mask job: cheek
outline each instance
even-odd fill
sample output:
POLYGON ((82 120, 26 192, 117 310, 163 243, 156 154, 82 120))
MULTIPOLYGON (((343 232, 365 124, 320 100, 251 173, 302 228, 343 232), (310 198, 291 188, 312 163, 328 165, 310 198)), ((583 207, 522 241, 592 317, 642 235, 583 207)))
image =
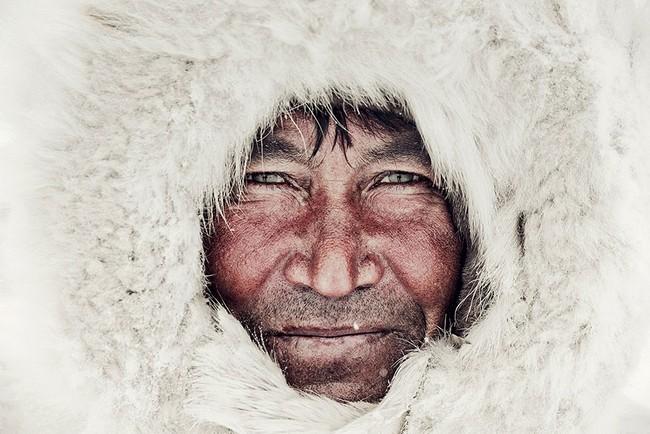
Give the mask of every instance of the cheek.
POLYGON ((209 271, 213 276, 212 281, 221 295, 231 307, 236 308, 253 302, 259 290, 278 268, 278 265, 295 244, 295 237, 290 234, 295 221, 287 218, 286 208, 257 204, 245 204, 232 207, 225 212, 225 220, 221 219, 216 223, 215 234, 212 240, 208 259, 209 271))
POLYGON ((401 211, 390 213, 383 212, 374 224, 374 247, 385 259, 389 267, 396 277, 425 312, 428 317, 437 317, 444 313, 456 290, 462 259, 462 245, 445 204, 423 207, 392 207, 401 211))

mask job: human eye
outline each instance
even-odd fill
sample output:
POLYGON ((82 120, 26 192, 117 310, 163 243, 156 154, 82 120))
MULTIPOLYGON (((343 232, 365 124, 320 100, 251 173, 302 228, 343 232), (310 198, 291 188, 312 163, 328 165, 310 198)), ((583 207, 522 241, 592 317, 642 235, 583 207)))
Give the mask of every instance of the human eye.
POLYGON ((294 199, 303 200, 306 193, 294 176, 285 172, 261 172, 249 172, 245 174, 242 195, 239 199, 242 203, 249 203, 275 201, 283 201, 286 203, 285 199, 294 199))
POLYGON ((392 171, 381 174, 377 179, 375 185, 379 185, 386 184, 392 185, 399 184, 397 185, 411 184, 422 183, 428 181, 428 178, 414 173, 397 171, 392 171))
POLYGON ((245 174, 245 183, 250 184, 273 185, 286 184, 287 182, 286 178, 282 174, 275 172, 253 172, 245 174))

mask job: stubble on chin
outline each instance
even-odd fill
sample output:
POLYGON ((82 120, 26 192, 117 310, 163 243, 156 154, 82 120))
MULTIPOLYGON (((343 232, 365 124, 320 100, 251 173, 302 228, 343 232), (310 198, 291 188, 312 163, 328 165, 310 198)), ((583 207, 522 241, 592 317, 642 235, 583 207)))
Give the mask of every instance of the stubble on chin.
POLYGON ((341 299, 331 299, 301 288, 279 288, 264 293, 251 305, 233 312, 246 328, 253 339, 259 346, 270 354, 282 369, 289 385, 300 390, 325 396, 342 401, 363 401, 376 402, 385 395, 398 364, 407 353, 419 347, 425 339, 426 321, 422 309, 412 300, 399 294, 376 288, 358 292, 341 299), (292 327, 334 328, 348 326, 352 324, 368 328, 385 329, 385 332, 350 338, 322 339, 288 337, 278 333, 292 327))

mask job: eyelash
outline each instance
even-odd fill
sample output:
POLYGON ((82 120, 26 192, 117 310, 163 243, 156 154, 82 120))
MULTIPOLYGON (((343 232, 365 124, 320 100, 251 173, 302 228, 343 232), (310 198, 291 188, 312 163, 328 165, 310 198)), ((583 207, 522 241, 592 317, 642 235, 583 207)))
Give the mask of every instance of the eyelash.
POLYGON ((298 189, 297 184, 287 175, 283 173, 277 172, 252 172, 246 174, 244 181, 246 185, 252 185, 263 188, 275 190, 284 188, 289 187, 293 189, 298 189), (275 175, 281 178, 283 182, 264 182, 256 181, 252 178, 256 176, 256 175, 267 176, 275 175))
MULTIPOLYGON (((379 188, 385 188, 402 189, 410 187, 414 185, 422 184, 426 184, 428 188, 434 189, 432 180, 427 177, 416 173, 401 171, 385 171, 376 176, 373 180, 370 189, 379 188), (413 180, 405 182, 388 182, 382 183, 381 180, 392 175, 400 175, 413 176, 413 180)), ((245 183, 260 186, 264 188, 275 189, 282 188, 286 186, 295 188, 296 186, 289 178, 286 174, 278 172, 253 172, 245 174, 245 183), (253 179, 256 176, 277 176, 283 180, 282 182, 260 182, 253 179)))
POLYGON ((411 172, 399 171, 387 171, 382 173, 375 177, 371 188, 379 187, 380 186, 394 188, 406 188, 415 185, 425 183, 430 185, 432 184, 431 180, 423 175, 411 172), (383 179, 393 175, 398 175, 411 176, 414 178, 412 180, 404 182, 387 182, 385 183, 381 182, 383 179))
POLYGON ((276 172, 253 172, 245 174, 245 182, 250 183, 264 185, 282 185, 287 183, 286 175, 276 172), (283 182, 265 182, 255 181, 253 178, 256 176, 277 176, 283 180, 283 182))

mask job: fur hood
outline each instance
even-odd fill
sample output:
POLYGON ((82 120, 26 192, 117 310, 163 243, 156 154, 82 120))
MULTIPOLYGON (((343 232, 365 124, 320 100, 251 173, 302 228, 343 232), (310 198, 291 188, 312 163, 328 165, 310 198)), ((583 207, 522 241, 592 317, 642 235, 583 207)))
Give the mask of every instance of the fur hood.
POLYGON ((650 124, 650 4, 642 0, 411 1, 119 0, 15 0, 0 4, 0 128, 10 154, 3 182, 11 182, 13 193, 0 298, 0 431, 18 433, 307 432, 570 432, 590 429, 628 373, 647 330, 650 236, 647 226, 650 124), (288 388, 280 369, 252 343, 239 323, 225 311, 212 312, 203 295, 202 211, 206 203, 218 203, 241 172, 254 132, 274 119, 289 101, 321 102, 333 96, 360 103, 399 102, 414 117, 436 169, 463 204, 458 214, 472 247, 463 275, 462 305, 467 327, 462 337, 452 336, 433 342, 404 360, 386 397, 378 404, 343 404, 288 388))

